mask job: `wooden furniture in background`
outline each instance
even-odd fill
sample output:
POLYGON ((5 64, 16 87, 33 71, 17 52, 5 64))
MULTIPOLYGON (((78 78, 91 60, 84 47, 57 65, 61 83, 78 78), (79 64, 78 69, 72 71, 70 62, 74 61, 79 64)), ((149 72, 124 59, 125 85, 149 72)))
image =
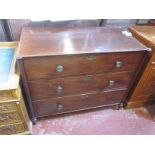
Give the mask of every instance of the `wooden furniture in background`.
POLYGON ((123 32, 122 28, 87 28, 65 28, 55 29, 48 27, 23 27, 19 48, 18 58, 18 64, 20 71, 23 84, 31 114, 31 118, 34 123, 36 122, 37 118, 71 112, 107 106, 123 106, 124 101, 130 89, 136 79, 138 74, 142 67, 149 50, 127 32, 123 32))
POLYGON ((10 41, 19 41, 20 39, 21 32, 23 27, 28 25, 30 22, 30 20, 28 19, 7 19, 5 20, 4 20, 6 31, 7 29, 7 34, 9 38, 10 41))
POLYGON ((4 23, 2 19, 0 19, 0 42, 4 42, 8 40, 5 28, 4 27, 4 23))
POLYGON ((147 104, 154 103, 155 103, 155 26, 132 26, 128 28, 136 38, 142 43, 148 47, 152 49, 152 51, 148 60, 148 62, 146 62, 146 66, 142 73, 142 74, 136 86, 133 90, 133 94, 132 92, 128 97, 127 102, 127 108, 133 108, 142 106, 147 104))
POLYGON ((17 43, 13 42, 3 42, 5 43, 0 43, 0 52, 3 52, 2 56, 1 59, 1 64, 0 69, 1 67, 0 76, 0 124, 0 135, 15 134, 30 134, 31 132, 31 126, 32 124, 29 119, 25 105, 23 98, 22 93, 20 89, 19 82, 19 75, 17 74, 17 70, 15 70, 16 57, 15 50, 17 46, 17 43), (6 62, 5 54, 6 56, 8 54, 4 53, 5 51, 6 53, 8 49, 13 49, 14 54, 13 59, 8 58, 7 60, 11 60, 10 61, 11 62, 10 65, 10 71, 5 71, 7 66, 8 65, 3 66, 1 65, 8 63, 9 63, 9 61, 8 61, 6 62), (6 49, 6 51, 3 50, 6 49), (6 74, 6 76, 3 75, 6 74), (5 76, 4 77, 4 78, 1 77, 5 76), (4 58, 2 58, 3 57, 4 55, 4 58))

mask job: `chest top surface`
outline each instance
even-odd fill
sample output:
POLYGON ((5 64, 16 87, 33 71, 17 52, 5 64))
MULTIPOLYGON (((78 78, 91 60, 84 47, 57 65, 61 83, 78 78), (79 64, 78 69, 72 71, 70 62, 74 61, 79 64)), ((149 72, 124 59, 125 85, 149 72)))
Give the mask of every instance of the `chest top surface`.
POLYGON ((124 33, 123 29, 119 27, 113 28, 102 27, 78 28, 67 28, 65 29, 61 28, 57 29, 49 27, 24 27, 22 31, 19 48, 19 56, 22 57, 45 56, 54 55, 81 54, 84 53, 101 53, 120 52, 145 51, 147 48, 132 36, 128 35, 128 33, 124 33))
POLYGON ((149 43, 151 43, 149 44, 155 47, 155 26, 132 26, 128 28, 133 32, 134 32, 138 35, 144 39, 149 43))

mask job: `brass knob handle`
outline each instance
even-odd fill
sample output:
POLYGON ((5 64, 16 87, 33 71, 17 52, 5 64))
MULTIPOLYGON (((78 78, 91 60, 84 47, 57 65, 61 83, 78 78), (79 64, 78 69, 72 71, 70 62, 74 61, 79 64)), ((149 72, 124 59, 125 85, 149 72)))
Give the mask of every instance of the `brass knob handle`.
POLYGON ((64 106, 62 105, 64 104, 58 103, 57 104, 57 110, 60 111, 62 110, 64 106))
POLYGON ((58 72, 63 72, 64 68, 62 65, 57 65, 56 70, 58 72))
POLYGON ((57 87, 57 92, 60 93, 63 91, 63 87, 59 85, 57 87))
POLYGON ((85 81, 87 81, 91 80, 92 77, 89 75, 87 75, 83 77, 84 82, 85 81))
POLYGON ((115 82, 114 80, 109 80, 109 86, 113 86, 115 82))
POLYGON ((121 61, 116 61, 115 65, 116 67, 117 68, 123 67, 122 66, 123 62, 121 61))
POLYGON ((90 61, 92 61, 96 59, 96 56, 95 55, 91 55, 86 58, 90 61))

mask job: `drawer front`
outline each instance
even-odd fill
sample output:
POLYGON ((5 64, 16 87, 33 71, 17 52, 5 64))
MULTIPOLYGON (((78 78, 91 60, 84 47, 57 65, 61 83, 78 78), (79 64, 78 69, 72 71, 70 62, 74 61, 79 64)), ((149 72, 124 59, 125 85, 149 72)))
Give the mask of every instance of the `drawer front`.
POLYGON ((13 111, 17 111, 16 102, 3 102, 5 103, 0 103, 0 113, 9 112, 13 111))
POLYGON ((50 80, 44 80, 30 81, 29 84, 30 93, 33 101, 43 99, 57 97, 68 95, 72 95, 90 92, 95 91, 109 90, 123 88, 127 88, 131 79, 133 75, 133 73, 131 72, 122 72, 118 73, 110 73, 104 74, 106 73, 90 75, 80 76, 75 76, 71 77, 61 78, 50 80))
POLYGON ((63 97, 52 99, 45 100, 33 102, 33 103, 35 110, 35 114, 37 117, 41 117, 51 115, 69 112, 82 110, 87 109, 104 106, 113 105, 121 102, 126 90, 121 90, 117 91, 114 91, 95 93, 86 94, 74 96, 63 97))
POLYGON ((0 91, 0 102, 5 102, 9 100, 18 100, 20 97, 20 91, 18 87, 17 89, 11 90, 0 91))
POLYGON ((20 115, 16 112, 13 112, 9 113, 1 113, 0 116, 0 125, 2 125, 12 123, 20 122, 21 120, 20 115))
POLYGON ((123 53, 99 54, 93 55, 95 54, 89 55, 91 54, 75 55, 62 56, 44 57, 28 58, 24 59, 24 64, 26 73, 28 80, 40 79, 44 78, 49 79, 57 77, 61 77, 74 75, 85 74, 100 73, 105 72, 126 71, 134 71, 137 67, 140 61, 143 59, 144 53, 140 52, 127 52, 123 53))
POLYGON ((17 123, 15 124, 11 124, 0 126, 0 135, 7 135, 21 133, 25 131, 25 129, 23 123, 17 123))

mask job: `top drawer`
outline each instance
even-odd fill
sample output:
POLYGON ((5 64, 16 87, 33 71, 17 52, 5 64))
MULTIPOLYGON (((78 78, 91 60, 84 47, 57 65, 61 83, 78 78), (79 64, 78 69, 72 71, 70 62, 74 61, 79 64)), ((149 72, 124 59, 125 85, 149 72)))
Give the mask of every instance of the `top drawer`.
POLYGON ((40 79, 44 78, 49 79, 59 77, 70 76, 74 75, 87 74, 98 73, 105 72, 126 71, 134 71, 137 67, 140 61, 142 61, 144 54, 143 52, 125 52, 123 53, 95 54, 70 55, 54 56, 43 57, 25 58, 24 61, 24 65, 26 73, 28 80, 40 79))

